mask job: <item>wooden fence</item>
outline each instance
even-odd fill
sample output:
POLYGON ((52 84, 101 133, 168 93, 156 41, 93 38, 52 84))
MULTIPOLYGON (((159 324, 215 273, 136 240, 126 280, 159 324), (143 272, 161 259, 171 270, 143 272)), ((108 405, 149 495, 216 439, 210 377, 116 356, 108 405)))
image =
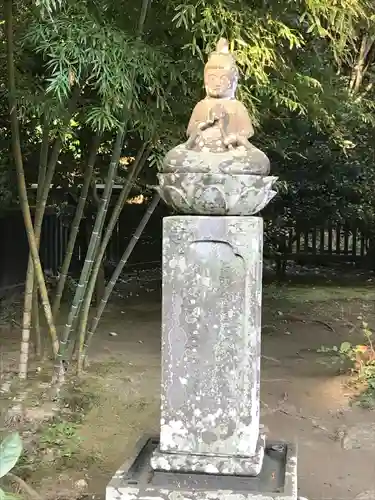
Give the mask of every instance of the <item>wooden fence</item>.
MULTIPOLYGON (((329 265, 338 262, 354 262, 360 267, 368 267, 369 238, 358 229, 352 229, 344 226, 333 226, 329 224, 320 228, 289 229, 285 233, 285 238, 279 239, 276 249, 268 244, 271 239, 265 222, 265 258, 275 259, 279 267, 285 267, 286 261, 292 260, 302 264, 312 263, 329 265)), ((0 246, 0 290, 23 282, 28 258, 28 246, 21 214, 13 212, 0 219, 0 227, 2 238, 0 246)), ((69 222, 55 213, 47 213, 43 226, 40 251, 43 268, 53 273, 57 273, 63 261, 69 234, 69 222)), ((167 208, 161 204, 155 211, 129 260, 127 268, 155 266, 160 264, 162 243, 162 218, 168 214, 167 208)), ((125 207, 116 226, 106 253, 106 263, 110 266, 116 265, 125 249, 145 210, 145 206, 133 204, 125 207)), ((81 227, 71 266, 72 272, 79 273, 86 255, 87 243, 85 232, 81 227)))
MULTIPOLYGON (((265 223, 265 257, 285 262, 289 260, 296 261, 302 264, 312 263, 328 265, 339 262, 356 263, 365 267, 370 239, 358 229, 351 229, 347 227, 338 225, 334 226, 329 224, 325 227, 317 228, 296 229, 292 228, 286 231, 284 238, 279 239, 277 249, 268 244, 267 223, 265 223)), ((168 214, 167 209, 161 205, 153 214, 142 236, 129 260, 128 266, 141 266, 156 265, 160 263, 162 244, 162 218, 168 214)), ((145 210, 143 205, 128 205, 124 210, 116 226, 106 253, 106 261, 110 264, 117 264, 121 257, 145 210)), ((45 266, 53 271, 57 270, 62 262, 68 236, 68 227, 62 228, 57 219, 50 218, 45 224, 41 249, 42 257, 45 266)), ((80 269, 86 254, 86 245, 82 237, 76 246, 73 265, 80 269)))
MULTIPOLYGON (((163 205, 159 205, 151 217, 134 251, 130 256, 127 267, 144 267, 160 264, 161 258, 162 219, 169 213, 163 205)), ((55 274, 61 266, 64 256, 69 234, 69 227, 63 218, 47 216, 43 225, 40 253, 44 268, 55 274)), ((117 265, 126 247, 138 225, 146 209, 144 205, 130 204, 125 206, 115 227, 106 252, 105 260, 108 266, 117 265)), ((71 268, 73 272, 80 272, 86 255, 88 240, 82 223, 75 248, 71 268)))
MULTIPOLYGON (((358 229, 351 229, 347 227, 339 225, 333 226, 328 223, 326 227, 301 229, 289 229, 284 237, 279 242, 276 252, 285 260, 297 260, 331 262, 343 261, 352 262, 360 262, 365 260, 369 246, 369 238, 358 229)), ((266 237, 267 235, 267 225, 266 227, 266 237)))

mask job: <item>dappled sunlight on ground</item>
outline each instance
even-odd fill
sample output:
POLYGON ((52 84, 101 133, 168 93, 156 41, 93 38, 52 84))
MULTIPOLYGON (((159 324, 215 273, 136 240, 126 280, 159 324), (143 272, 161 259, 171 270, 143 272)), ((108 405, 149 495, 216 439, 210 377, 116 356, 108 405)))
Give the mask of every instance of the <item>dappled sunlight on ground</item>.
MULTIPOLYGON (((364 442, 364 436, 371 436, 375 412, 349 405, 353 390, 347 376, 337 376, 337 367, 333 366, 326 355, 316 352, 321 345, 336 345, 349 338, 355 340, 361 339, 361 322, 363 318, 375 328, 374 300, 375 292, 367 288, 297 287, 277 287, 273 285, 264 289, 262 354, 261 419, 271 438, 297 440, 299 445, 299 486, 302 494, 311 500, 332 499, 352 500, 360 491, 375 489, 375 428, 373 434, 373 448, 364 442), (355 426, 359 426, 366 432, 360 437, 355 426), (350 435, 354 435, 355 446, 348 441, 350 435)), ((160 368, 160 290, 113 301, 107 311, 92 344, 91 363, 80 388, 90 401, 82 412, 82 420, 79 424, 79 434, 82 439, 78 452, 61 469, 53 470, 53 464, 41 463, 29 479, 48 499, 54 484, 57 489, 72 490, 72 484, 81 478, 87 480, 90 493, 102 493, 110 477, 132 451, 134 444, 143 433, 157 433, 159 424, 160 368)), ((68 406, 72 404, 67 395, 68 406)))

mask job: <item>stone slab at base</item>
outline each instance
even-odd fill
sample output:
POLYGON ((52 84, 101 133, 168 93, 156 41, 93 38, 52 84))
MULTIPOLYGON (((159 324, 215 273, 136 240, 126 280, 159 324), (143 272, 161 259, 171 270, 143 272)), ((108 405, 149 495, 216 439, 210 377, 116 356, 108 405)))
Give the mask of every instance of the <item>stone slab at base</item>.
POLYGON ((234 476, 211 474, 154 471, 151 467, 150 460, 154 452, 159 447, 159 438, 145 437, 138 444, 133 455, 114 476, 106 489, 106 500, 298 500, 297 489, 297 452, 294 444, 279 442, 267 442, 265 452, 262 470, 257 477, 234 476))
POLYGON ((258 441, 255 454, 251 457, 215 455, 199 455, 175 452, 173 453, 164 452, 159 449, 156 449, 151 459, 151 467, 155 470, 160 472, 164 471, 173 472, 196 472, 210 474, 235 475, 242 476, 257 476, 261 471, 264 457, 265 439, 265 435, 259 435, 258 441))

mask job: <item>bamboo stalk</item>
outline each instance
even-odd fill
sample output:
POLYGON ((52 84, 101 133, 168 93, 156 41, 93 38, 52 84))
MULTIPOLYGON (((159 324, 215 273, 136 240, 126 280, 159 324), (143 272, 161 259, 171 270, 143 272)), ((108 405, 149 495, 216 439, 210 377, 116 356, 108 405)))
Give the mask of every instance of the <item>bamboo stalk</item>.
MULTIPOLYGON (((22 363, 20 360, 19 378, 25 379, 27 375, 27 363, 25 363, 25 358, 28 353, 28 349, 26 345, 30 336, 30 332, 33 304, 33 293, 38 289, 34 279, 34 268, 32 256, 29 256, 26 278, 24 297, 23 324, 22 338, 23 346, 21 350, 22 363)), ((44 185, 38 186, 39 190, 39 196, 37 196, 37 201, 34 219, 33 230, 38 252, 39 253, 40 240, 42 223, 44 213, 45 201, 43 206, 44 185)), ((42 176, 45 182, 52 180, 53 172, 54 174, 55 165, 50 164, 46 167, 45 172, 42 176)), ((54 158, 56 155, 56 142, 54 146, 55 151, 54 158)), ((34 310, 40 306, 34 304, 34 310)), ((49 182, 48 189, 50 184, 52 182, 49 182)))
MULTIPOLYGON (((29 261, 28 266, 32 264, 33 280, 33 289, 31 319, 31 325, 34 331, 35 347, 35 353, 38 358, 41 358, 42 352, 42 344, 40 324, 39 303, 38 291, 34 276, 34 267, 29 255, 29 261)), ((46 119, 44 116, 43 130, 40 154, 38 173, 38 182, 36 200, 36 205, 39 205, 43 185, 44 185, 45 178, 48 160, 49 140, 49 127, 46 119)), ((23 325, 23 327, 27 329, 28 325, 23 325)))
POLYGON ((52 318, 52 313, 49 301, 42 268, 40 261, 38 249, 34 232, 27 192, 20 139, 19 125, 17 113, 16 88, 15 79, 14 52, 13 29, 13 5, 12 0, 5 0, 5 16, 7 48, 7 58, 8 80, 9 90, 8 94, 10 119, 12 136, 12 147, 17 176, 17 180, 20 203, 23 215, 26 232, 32 257, 43 306, 47 320, 53 344, 54 352, 58 351, 58 341, 52 318))
POLYGON ((151 5, 152 0, 143 0, 142 2, 140 15, 137 30, 138 28, 138 35, 140 38, 143 32, 146 19, 148 11, 151 5))
MULTIPOLYGON (((47 167, 44 177, 44 185, 42 185, 39 199, 37 203, 34 220, 33 231, 39 258, 39 250, 42 225, 48 193, 53 177, 61 147, 61 139, 56 139, 51 155, 51 159, 47 167)), ((33 305, 33 292, 37 290, 37 285, 34 281, 34 268, 32 255, 29 258, 24 297, 24 322, 25 332, 23 332, 23 339, 29 336, 33 305)), ((53 343, 58 343, 56 331, 52 316, 52 312, 48 301, 49 312, 44 308, 48 325, 53 343)), ((20 378, 26 378, 27 374, 24 366, 22 370, 20 362, 20 378)), ((39 311, 38 299, 36 294, 34 301, 34 312, 39 311)), ((57 345, 53 346, 53 353, 56 354, 57 350, 57 345)), ((23 357, 27 354, 24 348, 21 352, 23 357)), ((48 293, 46 288, 46 290, 48 299, 48 293)))
POLYGON ((49 142, 49 138, 50 130, 46 119, 44 119, 43 131, 42 138, 40 154, 39 163, 38 176, 37 199, 38 201, 40 197, 42 192, 42 186, 44 185, 47 166, 48 162, 49 142))
POLYGON ((93 319, 83 346, 81 349, 81 357, 79 360, 79 372, 81 371, 86 357, 89 344, 96 330, 101 317, 115 285, 122 271, 140 238, 148 222, 155 210, 160 200, 160 194, 155 194, 151 203, 145 213, 125 250, 108 283, 105 289, 104 294, 97 309, 96 315, 93 319))
POLYGON ((349 86, 349 91, 353 94, 357 93, 359 90, 369 65, 369 55, 373 47, 375 41, 374 37, 363 33, 356 63, 353 69, 349 86))
POLYGON ((109 200, 117 170, 118 165, 125 136, 126 126, 126 122, 123 122, 117 134, 114 150, 112 156, 104 191, 91 236, 83 268, 81 272, 79 283, 76 290, 66 324, 64 328, 56 361, 56 376, 59 376, 59 382, 63 382, 62 378, 63 372, 60 368, 72 328, 75 320, 79 313, 80 308, 90 272, 92 268, 93 261, 97 247, 97 241, 101 238, 100 230, 102 226, 102 222, 105 218, 108 208, 109 200))
POLYGON ((125 202, 131 190, 133 180, 140 172, 149 154, 150 148, 147 148, 147 152, 145 154, 146 144, 143 144, 131 169, 113 210, 104 235, 96 256, 91 275, 89 279, 87 290, 84 300, 78 328, 77 337, 79 340, 79 350, 78 361, 82 355, 82 348, 86 332, 89 311, 97 279, 101 264, 114 229, 123 208, 125 202))
MULTIPOLYGON (((40 195, 36 208, 34 222, 34 232, 38 253, 39 251, 40 239, 44 214, 50 188, 61 149, 62 145, 62 141, 61 137, 57 137, 53 146, 50 159, 43 177, 44 181, 39 191, 40 195)), ((25 288, 24 301, 24 321, 26 325, 25 332, 22 336, 26 338, 30 336, 30 328, 33 299, 34 281, 34 269, 31 258, 29 258, 25 288)), ((76 86, 73 91, 68 107, 68 117, 70 117, 77 103, 80 92, 80 88, 76 86)), ((51 328, 56 331, 53 319, 52 312, 45 310, 47 322, 51 333, 51 328)), ((26 348, 20 350, 24 361, 26 354, 26 348)), ((26 372, 20 370, 20 378, 26 378, 26 372)), ((54 355, 56 354, 57 346, 52 348, 54 355)))
MULTIPOLYGON (((40 324, 39 306, 39 302, 38 291, 35 280, 33 284, 32 305, 31 317, 32 321, 31 324, 33 328, 34 333, 35 345, 35 354, 39 360, 42 358, 42 350, 43 352, 42 344, 42 340, 40 324)), ((27 366, 22 370, 27 373, 27 366)), ((20 372, 21 374, 21 367, 20 372)))
MULTIPOLYGON (((35 350, 38 357, 41 353, 41 341, 40 330, 39 311, 38 292, 34 277, 34 267, 30 251, 29 254, 28 265, 26 273, 26 279, 24 296, 23 317, 22 323, 21 342, 19 368, 19 379, 27 379, 29 352, 30 335, 32 324, 34 324, 35 350)), ((47 126, 43 131, 38 174, 38 183, 36 199, 36 205, 38 206, 40 202, 41 193, 47 167, 48 149, 48 144, 49 132, 47 126)))
MULTIPOLYGON (((95 267, 90 277, 90 281, 88 285, 88 290, 86 294, 85 301, 78 332, 77 337, 79 340, 79 344, 81 347, 81 337, 85 337, 87 323, 88 313, 90 306, 92 297, 95 287, 97 277, 104 254, 114 227, 117 221, 118 216, 122 209, 125 200, 131 188, 131 182, 132 176, 130 175, 127 182, 129 191, 127 192, 123 189, 115 208, 113 212, 119 213, 116 218, 115 213, 113 213, 109 223, 107 228, 103 242, 98 249, 98 253, 95 259, 95 267), (120 206, 120 199, 123 198, 122 204, 120 206)), ((137 34, 138 38, 141 38, 143 32, 146 19, 149 8, 153 0, 142 0, 140 16, 137 28, 137 34)), ((139 156, 140 160, 143 156, 139 156)), ((135 78, 135 73, 132 77, 135 78)))
MULTIPOLYGON (((72 330, 75 333, 74 338, 74 342, 69 358, 72 361, 77 359, 78 353, 79 342, 79 338, 76 331, 77 326, 77 322, 79 319, 79 315, 77 315, 73 323, 72 330)), ((100 205, 100 198, 97 193, 96 186, 92 184, 92 190, 93 200, 97 210, 100 205)), ((90 240, 88 236, 92 233, 93 228, 91 223, 86 219, 85 232, 86 236, 86 240, 90 240)), ((95 252, 96 257, 100 241, 98 239, 95 252)), ((93 261, 95 262, 95 257, 94 257, 93 261)), ((86 292, 87 285, 85 290, 86 292)))
POLYGON ((72 224, 66 251, 55 296, 52 309, 54 320, 57 323, 61 302, 71 261, 84 210, 97 156, 98 149, 102 135, 97 133, 91 145, 87 166, 85 170, 84 179, 74 218, 72 224))

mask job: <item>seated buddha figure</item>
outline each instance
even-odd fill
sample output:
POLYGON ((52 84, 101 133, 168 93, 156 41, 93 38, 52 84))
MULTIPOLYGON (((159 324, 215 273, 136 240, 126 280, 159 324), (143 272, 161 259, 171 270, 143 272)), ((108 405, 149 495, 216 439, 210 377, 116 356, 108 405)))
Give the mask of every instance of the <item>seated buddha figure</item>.
POLYGON ((235 96, 237 88, 239 73, 234 57, 229 51, 229 45, 226 39, 221 39, 217 44, 216 49, 210 56, 205 66, 204 73, 204 78, 206 97, 197 104, 193 110, 187 130, 188 141, 166 154, 164 171, 207 172, 215 171, 224 173, 241 174, 268 175, 270 168, 269 160, 265 154, 250 143, 248 139, 254 135, 253 125, 245 107, 235 96))

